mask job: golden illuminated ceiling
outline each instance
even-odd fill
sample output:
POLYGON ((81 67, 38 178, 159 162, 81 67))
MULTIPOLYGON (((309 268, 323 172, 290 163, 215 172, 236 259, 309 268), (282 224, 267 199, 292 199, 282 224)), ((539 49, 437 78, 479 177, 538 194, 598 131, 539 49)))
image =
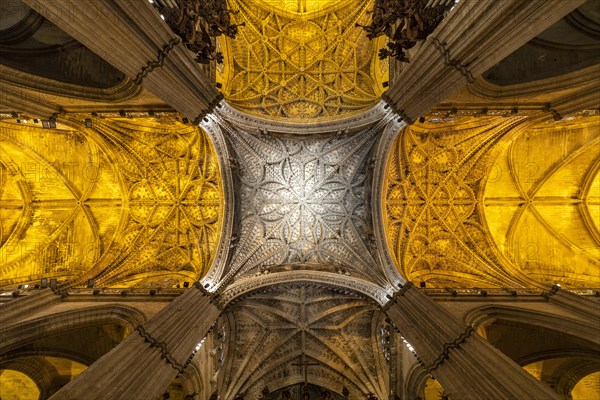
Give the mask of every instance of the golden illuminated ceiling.
POLYGON ((223 198, 219 168, 213 148, 206 134, 196 127, 179 124, 174 118, 158 119, 93 118, 93 128, 84 128, 83 119, 72 115, 58 129, 48 130, 32 124, 0 123, 0 201, 0 255, 2 259, 0 270, 0 284, 56 277, 75 279, 95 278, 99 285, 140 286, 172 286, 182 281, 192 281, 204 275, 210 266, 220 233, 223 198))
POLYGON ((355 27, 356 23, 367 24, 370 17, 368 12, 373 6, 373 0, 320 1, 304 0, 292 1, 228 0, 230 9, 238 12, 232 16, 236 23, 245 23, 235 40, 227 39, 221 42, 226 64, 218 67, 217 80, 222 83, 224 96, 235 107, 248 112, 273 118, 311 119, 316 118, 329 119, 365 110, 374 105, 383 91, 382 83, 387 80, 388 70, 387 61, 380 61, 376 55, 380 42, 371 43, 362 29, 355 27))
POLYGON ((548 284, 561 283, 574 287, 597 287, 600 283, 600 120, 595 117, 544 125, 526 130, 504 146, 491 171, 485 189, 485 216, 490 233, 506 261, 534 279, 548 284))
POLYGON ((597 117, 581 118, 574 121, 546 124, 526 129, 523 118, 482 117, 478 118, 462 118, 452 122, 416 124, 406 128, 399 134, 389 154, 384 182, 384 217, 388 246, 399 270, 407 279, 417 282, 424 281, 435 287, 460 287, 511 286, 562 283, 572 286, 588 287, 600 284, 600 242, 598 232, 600 216, 600 155, 598 149, 600 138, 600 121, 597 117))

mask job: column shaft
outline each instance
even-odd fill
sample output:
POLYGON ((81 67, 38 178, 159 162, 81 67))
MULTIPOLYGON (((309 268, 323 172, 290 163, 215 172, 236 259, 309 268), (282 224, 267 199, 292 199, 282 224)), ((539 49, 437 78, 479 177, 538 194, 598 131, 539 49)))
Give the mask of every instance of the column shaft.
POLYGON ((467 327, 441 306, 408 282, 391 300, 387 310, 388 315, 405 339, 412 345, 424 368, 439 381, 448 395, 455 400, 488 400, 559 399, 557 395, 478 335, 471 327, 467 327))
POLYGON ((420 48, 389 89, 382 97, 407 123, 411 123, 465 85, 472 82, 479 76, 582 4, 586 0, 486 0, 470 1, 466 0, 459 2, 420 48))
POLYGON ((181 43, 181 39, 173 33, 148 1, 114 0, 50 0, 46 1, 32 0, 24 0, 25 3, 125 74, 135 82, 143 86, 187 117, 198 122, 205 115, 223 98, 216 88, 213 81, 202 72, 199 65, 194 61, 192 53, 181 43))
POLYGON ((159 397, 177 375, 183 371, 196 346, 207 333, 220 314, 220 309, 214 304, 210 295, 197 288, 192 288, 176 299, 152 319, 139 327, 119 345, 98 360, 79 376, 51 397, 56 400, 97 399, 112 399, 151 400, 159 397))

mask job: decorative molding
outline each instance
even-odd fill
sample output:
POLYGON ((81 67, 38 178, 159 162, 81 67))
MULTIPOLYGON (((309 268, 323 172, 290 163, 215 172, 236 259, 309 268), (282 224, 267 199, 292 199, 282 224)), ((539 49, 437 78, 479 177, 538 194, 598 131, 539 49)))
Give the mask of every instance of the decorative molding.
MULTIPOLYGON (((34 97, 38 100, 49 102, 59 101, 61 99, 54 99, 49 96, 63 97, 67 99, 75 99, 109 103, 116 102, 120 102, 132 99, 141 94, 142 87, 136 84, 128 78, 115 86, 103 89, 57 81, 52 79, 46 78, 15 69, 5 65, 0 65, 0 82, 4 90, 8 87, 13 87, 15 91, 25 92, 31 90, 34 97)), ((105 105, 101 107, 106 107, 110 105, 105 105)), ((102 108, 97 106, 94 108, 102 108)))
POLYGON ((167 345, 165 342, 160 341, 153 337, 150 333, 146 331, 142 324, 135 328, 135 330, 143 338, 145 342, 149 343, 151 348, 157 348, 161 354, 161 358, 165 360, 168 363, 176 370, 180 373, 184 371, 185 367, 185 364, 179 363, 177 362, 168 350, 167 345))
POLYGON ((208 285, 208 290, 214 292, 218 287, 219 279, 223 275, 223 271, 227 268, 234 242, 234 233, 235 213, 237 201, 235 196, 234 177, 235 170, 232 166, 232 151, 229 147, 224 135, 223 130, 219 124, 222 119, 214 113, 206 116, 207 121, 203 121, 201 125, 208 135, 214 147, 220 168, 224 200, 223 203, 221 236, 215 254, 212 264, 208 271, 200 283, 204 286, 208 285))
POLYGON ((266 287, 291 283, 302 283, 316 285, 322 285, 339 290, 352 290, 362 294, 374 300, 379 304, 383 306, 389 301, 388 294, 392 293, 392 287, 384 287, 361 279, 357 279, 341 274, 317 271, 304 271, 300 270, 274 273, 238 279, 226 287, 222 292, 220 299, 225 304, 229 304, 237 298, 255 290, 266 287))
POLYGON ((483 77, 478 77, 474 83, 466 87, 469 93, 483 99, 499 101, 505 100, 510 104, 514 104, 514 99, 519 99, 519 103, 529 103, 526 98, 530 97, 533 100, 539 102, 538 98, 543 95, 546 99, 550 94, 564 92, 567 88, 571 91, 579 91, 583 88, 588 86, 597 87, 600 83, 600 65, 594 65, 589 67, 573 72, 555 77, 518 84, 503 86, 495 85, 487 81, 483 77))
POLYGON ((393 118, 392 114, 384 101, 380 101, 369 109, 359 114, 326 121, 312 121, 309 125, 304 122, 281 121, 253 115, 236 109, 227 101, 223 101, 215 111, 216 120, 226 121, 235 129, 257 135, 273 137, 290 137, 297 138, 309 136, 313 139, 338 135, 347 135, 361 131, 385 119, 393 118))
POLYGON ((453 341, 448 343, 443 344, 443 349, 439 356, 435 358, 432 363, 424 367, 427 372, 431 373, 439 367, 445 360, 449 359, 450 354, 451 350, 453 350, 457 348, 469 338, 475 331, 470 325, 453 341))
POLYGON ((399 122, 395 116, 391 115, 389 121, 382 134, 375 145, 375 161, 373 171, 373 179, 372 183, 371 196, 373 200, 371 203, 374 233, 378 259, 389 282, 396 285, 405 282, 405 278, 400 273, 395 263, 392 255, 388 246, 384 221, 384 215, 385 209, 383 206, 385 176, 388 159, 393 150, 392 144, 405 126, 407 126, 406 122, 399 122))
MULTIPOLYGON (((0 46, 8 46, 20 43, 34 35, 42 25, 46 19, 32 9, 27 15, 15 24, 6 29, 0 30, 0 46)), ((19 3, 14 3, 15 7, 19 3)))
POLYGON ((463 65, 460 60, 455 60, 451 58, 450 51, 446 47, 446 43, 442 43, 436 37, 432 37, 432 41, 435 47, 440 53, 444 60, 444 64, 452 67, 459 71, 463 76, 467 79, 468 83, 474 83, 475 79, 473 75, 469 70, 467 65, 463 65))
POLYGON ((163 66, 165 58, 166 58, 171 50, 176 46, 181 43, 181 37, 177 36, 171 39, 170 39, 168 43, 164 45, 162 49, 158 51, 156 61, 149 61, 134 78, 133 82, 138 85, 141 85, 144 78, 155 69, 163 66))

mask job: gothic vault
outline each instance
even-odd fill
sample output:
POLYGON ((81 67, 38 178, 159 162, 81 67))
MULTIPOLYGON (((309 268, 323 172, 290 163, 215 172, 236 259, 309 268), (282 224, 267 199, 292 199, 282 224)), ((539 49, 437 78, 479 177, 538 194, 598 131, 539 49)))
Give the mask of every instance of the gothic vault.
POLYGON ((600 11, 595 0, 318 0, 80 0, 74 1, 12 0, 0 2, 0 393, 1 399, 264 400, 495 400, 517 399, 590 400, 600 398, 600 11))

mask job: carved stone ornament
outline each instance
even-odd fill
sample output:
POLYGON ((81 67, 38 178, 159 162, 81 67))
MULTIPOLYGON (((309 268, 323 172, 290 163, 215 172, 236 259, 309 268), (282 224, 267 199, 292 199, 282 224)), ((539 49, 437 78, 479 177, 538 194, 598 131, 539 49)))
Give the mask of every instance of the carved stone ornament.
POLYGON ((369 161, 375 141, 388 123, 387 117, 369 124, 358 132, 343 136, 333 135, 307 140, 256 134, 238 129, 227 122, 221 121, 237 164, 236 198, 238 213, 235 235, 240 238, 232 254, 222 281, 228 282, 234 278, 268 273, 268 267, 288 264, 329 265, 336 271, 383 285, 388 283, 367 240, 373 231, 371 220, 369 161))
POLYGON ((405 51, 415 46, 417 42, 425 40, 435 29, 443 19, 445 15, 454 5, 455 1, 442 1, 434 6, 430 6, 431 1, 427 0, 376 0, 374 5, 372 23, 367 26, 356 24, 366 30, 368 39, 374 39, 380 36, 385 35, 391 39, 385 48, 380 50, 379 55, 381 59, 392 57, 402 62, 410 62, 405 51))
POLYGON ((223 366, 219 391, 223 398, 232 399, 241 394, 250 399, 260 398, 261 391, 267 386, 271 392, 290 386, 307 382, 341 393, 345 387, 351 398, 362 399, 364 393, 372 393, 382 400, 389 391, 389 368, 382 351, 372 351, 378 348, 381 339, 378 328, 384 322, 385 316, 374 302, 349 289, 336 288, 326 285, 296 282, 262 288, 239 298, 228 307, 224 317, 230 322, 227 346, 230 352, 223 366))

